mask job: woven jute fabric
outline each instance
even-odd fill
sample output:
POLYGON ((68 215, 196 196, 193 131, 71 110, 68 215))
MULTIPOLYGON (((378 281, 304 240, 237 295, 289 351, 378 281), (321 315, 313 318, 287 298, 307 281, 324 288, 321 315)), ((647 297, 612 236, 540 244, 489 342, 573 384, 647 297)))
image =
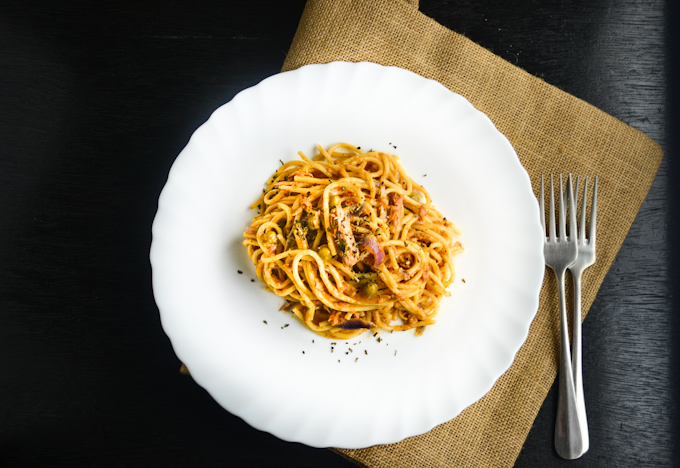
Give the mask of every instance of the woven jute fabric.
MULTIPOLYGON (((564 173, 599 176, 597 262, 584 273, 583 312, 585 316, 637 213, 649 190, 662 158, 661 147, 639 131, 507 62, 459 34, 447 29, 419 12, 417 0, 308 0, 283 70, 291 70, 307 64, 337 61, 369 61, 388 66, 397 66, 438 81, 463 96, 488 116, 513 145, 537 192, 541 174, 564 173)), ((534 420, 557 374, 559 351, 559 323, 556 281, 547 275, 540 296, 540 306, 527 339, 510 368, 497 382, 489 393, 454 419, 422 435, 409 438, 398 443, 355 450, 336 450, 360 465, 375 467, 509 467, 514 464, 534 420)))

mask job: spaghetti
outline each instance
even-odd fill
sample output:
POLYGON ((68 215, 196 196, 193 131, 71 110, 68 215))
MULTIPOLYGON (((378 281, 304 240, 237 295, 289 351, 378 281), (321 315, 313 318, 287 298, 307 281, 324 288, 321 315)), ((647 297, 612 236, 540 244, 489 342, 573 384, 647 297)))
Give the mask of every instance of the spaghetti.
POLYGON ((265 288, 286 299, 283 309, 289 310, 310 329, 324 336, 343 339, 359 335, 368 329, 401 330, 415 329, 420 335, 427 325, 433 324, 442 298, 450 294, 446 289, 454 280, 453 255, 464 250, 455 239, 461 231, 433 207, 428 192, 407 175, 395 156, 375 151, 364 152, 350 144, 340 143, 329 148, 317 147, 318 154, 310 159, 300 151, 300 159, 284 163, 268 181, 262 196, 250 207, 258 209, 259 213, 245 232, 243 242, 265 288))

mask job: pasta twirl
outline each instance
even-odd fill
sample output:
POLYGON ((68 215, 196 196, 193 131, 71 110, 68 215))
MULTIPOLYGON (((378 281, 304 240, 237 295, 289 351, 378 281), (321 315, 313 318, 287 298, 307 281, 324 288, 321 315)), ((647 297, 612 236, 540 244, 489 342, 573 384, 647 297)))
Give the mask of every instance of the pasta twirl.
POLYGON ((364 152, 351 144, 341 143, 327 148, 317 147, 318 153, 312 159, 300 152, 300 159, 284 163, 268 181, 261 197, 251 207, 260 211, 244 234, 244 244, 260 278, 269 290, 287 300, 283 307, 291 312, 310 329, 324 336, 343 339, 358 335, 369 329, 396 331, 415 329, 418 335, 434 322, 442 298, 449 295, 447 288, 454 280, 453 256, 464 249, 456 239, 461 231, 435 209, 427 191, 408 176, 394 155, 374 151, 364 152))

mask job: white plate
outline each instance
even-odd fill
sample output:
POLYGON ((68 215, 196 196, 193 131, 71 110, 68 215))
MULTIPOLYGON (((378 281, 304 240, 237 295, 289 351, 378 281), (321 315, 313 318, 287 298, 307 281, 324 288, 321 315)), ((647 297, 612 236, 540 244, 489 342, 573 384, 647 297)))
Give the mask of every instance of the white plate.
POLYGON ((456 415, 482 397, 508 368, 525 338, 538 306, 538 296, 544 270, 538 208, 529 179, 509 142, 484 114, 440 84, 404 70, 367 63, 334 63, 278 74, 242 92, 218 110, 197 130, 174 164, 159 200, 150 255, 153 272, 153 288, 164 328, 179 358, 185 363, 194 379, 223 407, 255 427, 283 439, 318 447, 357 448, 396 441, 426 432, 456 415), (247 207, 257 199, 266 180, 283 161, 294 159, 300 150, 311 156, 317 143, 326 146, 340 141, 397 154, 408 173, 428 189, 437 208, 465 231, 461 239, 466 251, 455 258, 457 274, 449 297, 444 299, 436 324, 419 337, 409 332, 363 336, 346 343, 320 337, 279 309, 282 299, 263 290, 242 244, 242 235, 255 213, 247 207))

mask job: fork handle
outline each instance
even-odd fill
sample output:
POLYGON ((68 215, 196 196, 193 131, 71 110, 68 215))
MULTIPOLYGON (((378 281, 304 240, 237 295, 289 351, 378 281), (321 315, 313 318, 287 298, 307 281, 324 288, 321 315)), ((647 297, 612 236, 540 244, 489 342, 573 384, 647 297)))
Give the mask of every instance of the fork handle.
POLYGON ((583 424, 578 409, 571 362, 565 292, 565 270, 556 271, 558 287, 561 329, 560 350, 560 365, 558 395, 558 402, 554 441, 556 450, 559 456, 566 459, 576 459, 585 453, 583 442, 583 424))
POLYGON ((584 453, 589 449, 589 435, 584 395, 582 371, 582 276, 582 270, 571 270, 573 279, 574 299, 574 314, 572 320, 572 343, 571 352, 573 379, 578 412, 582 422, 581 431, 583 450, 584 453))

